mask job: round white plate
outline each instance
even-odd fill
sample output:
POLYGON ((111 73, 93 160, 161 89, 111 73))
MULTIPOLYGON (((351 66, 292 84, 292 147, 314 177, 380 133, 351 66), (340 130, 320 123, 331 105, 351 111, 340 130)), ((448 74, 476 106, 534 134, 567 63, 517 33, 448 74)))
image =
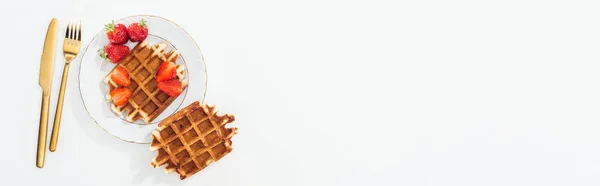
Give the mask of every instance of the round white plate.
MULTIPOLYGON (((202 54, 198 46, 185 30, 173 22, 162 17, 146 15, 132 16, 115 21, 115 23, 120 23, 126 26, 134 22, 138 22, 142 19, 146 20, 148 27, 149 34, 147 39, 148 45, 152 45, 160 43, 166 43, 167 45, 165 52, 175 49, 179 51, 180 55, 176 63, 184 65, 187 68, 185 73, 189 83, 187 88, 177 99, 150 124, 146 124, 141 120, 130 122, 126 121, 124 115, 115 114, 110 108, 112 103, 107 101, 108 86, 103 81, 104 78, 116 64, 104 60, 99 56, 97 51, 105 46, 109 43, 104 30, 101 30, 91 41, 84 51, 79 71, 79 87, 82 100, 87 111, 98 126, 111 135, 125 141, 133 143, 150 143, 151 139, 151 132, 155 129, 157 124, 178 110, 197 100, 203 101, 205 96, 207 78, 206 69, 202 54)), ((126 45, 132 49, 138 42, 128 42, 126 45)))

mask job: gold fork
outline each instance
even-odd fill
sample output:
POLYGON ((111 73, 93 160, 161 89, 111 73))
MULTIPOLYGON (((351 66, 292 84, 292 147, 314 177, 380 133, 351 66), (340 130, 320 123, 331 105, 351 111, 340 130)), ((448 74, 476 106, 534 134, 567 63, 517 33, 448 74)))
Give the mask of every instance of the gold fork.
POLYGON ((78 21, 74 23, 69 23, 67 26, 66 33, 63 46, 63 53, 66 60, 63 72, 58 100, 57 105, 51 138, 50 145, 50 152, 55 152, 57 143, 59 130, 61 119, 65 90, 68 74, 70 63, 77 55, 80 49, 81 41, 81 23, 82 22, 78 21))

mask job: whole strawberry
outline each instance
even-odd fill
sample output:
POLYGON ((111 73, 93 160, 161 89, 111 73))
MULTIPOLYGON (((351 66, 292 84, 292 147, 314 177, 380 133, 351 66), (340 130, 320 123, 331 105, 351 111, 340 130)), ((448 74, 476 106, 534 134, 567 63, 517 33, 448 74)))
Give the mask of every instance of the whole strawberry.
POLYGON ((114 20, 113 19, 112 23, 105 25, 105 28, 107 36, 111 44, 124 44, 126 43, 128 38, 127 33, 127 28, 122 24, 114 24, 114 20))
POLYGON ((112 44, 113 43, 109 44, 103 49, 98 50, 99 54, 103 59, 107 59, 113 63, 119 63, 129 52, 129 47, 128 47, 124 45, 120 45, 112 44))
POLYGON ((148 31, 146 23, 144 19, 143 19, 138 23, 134 23, 130 24, 127 28, 128 36, 129 36, 129 40, 133 42, 139 42, 145 40, 148 35, 148 31))

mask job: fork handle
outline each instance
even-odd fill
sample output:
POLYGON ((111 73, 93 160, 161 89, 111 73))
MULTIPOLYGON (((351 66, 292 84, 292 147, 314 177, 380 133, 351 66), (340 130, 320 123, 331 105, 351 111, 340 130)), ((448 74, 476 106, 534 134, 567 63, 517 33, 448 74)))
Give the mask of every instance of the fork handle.
POLYGON ((42 97, 42 101, 41 112, 39 129, 38 138, 37 155, 36 162, 36 166, 41 169, 44 165, 45 156, 45 152, 47 136, 48 116, 50 100, 50 91, 48 90, 43 90, 42 97))
POLYGON ((63 74, 61 82, 60 90, 58 99, 57 104, 52 132, 50 143, 50 151, 53 152, 56 150, 57 143, 59 131, 61 120, 62 111, 66 85, 68 74, 68 72, 70 64, 66 63, 64 67, 63 74))

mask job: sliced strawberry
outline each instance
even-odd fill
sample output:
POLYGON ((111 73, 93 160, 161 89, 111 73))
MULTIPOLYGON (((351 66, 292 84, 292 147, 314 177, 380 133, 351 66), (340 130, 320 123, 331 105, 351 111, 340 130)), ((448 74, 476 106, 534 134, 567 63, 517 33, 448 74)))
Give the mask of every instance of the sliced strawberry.
POLYGON ((132 91, 127 88, 117 88, 110 92, 110 96, 112 97, 114 104, 118 106, 122 106, 126 104, 128 100, 131 96, 132 95, 132 91))
POLYGON ((119 65, 113 72, 111 75, 111 79, 116 83, 119 85, 124 86, 129 86, 130 84, 130 80, 129 75, 126 69, 123 67, 119 65))
POLYGON ((168 95, 172 97, 176 97, 180 94, 182 93, 183 89, 181 84, 179 80, 175 79, 171 79, 173 80, 169 80, 161 82, 158 83, 157 87, 168 95))
POLYGON ((162 82, 168 80, 174 79, 176 76, 176 71, 177 65, 173 64, 175 63, 170 62, 166 61, 168 62, 164 62, 159 66, 156 79, 157 82, 162 82))

